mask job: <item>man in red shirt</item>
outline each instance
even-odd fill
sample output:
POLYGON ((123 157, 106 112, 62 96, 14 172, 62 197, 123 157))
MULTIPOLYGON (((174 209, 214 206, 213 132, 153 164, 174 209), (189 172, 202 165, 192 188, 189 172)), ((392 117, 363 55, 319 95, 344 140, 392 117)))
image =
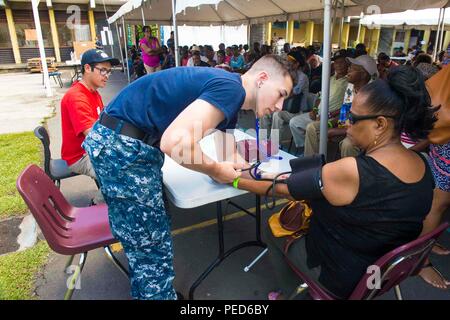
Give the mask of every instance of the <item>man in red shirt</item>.
MULTIPOLYGON (((82 56, 81 62, 82 72, 82 79, 74 83, 64 96, 61 103, 62 143, 61 156, 67 163, 71 171, 80 174, 86 175, 96 179, 96 176, 88 155, 82 147, 82 143, 94 124, 98 119, 99 115, 103 108, 103 104, 102 99, 97 89, 104 88, 111 73, 111 66, 119 64, 118 60, 109 57, 104 51, 96 49, 92 49, 85 52, 82 56)), ((97 203, 103 200, 99 191, 92 202, 97 203)))

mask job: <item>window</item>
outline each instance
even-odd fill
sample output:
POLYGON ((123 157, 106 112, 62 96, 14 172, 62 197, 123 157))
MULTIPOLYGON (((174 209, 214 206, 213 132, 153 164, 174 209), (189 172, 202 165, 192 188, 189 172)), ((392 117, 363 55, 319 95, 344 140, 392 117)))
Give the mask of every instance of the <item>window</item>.
POLYGON ((1 21, 3 22, 0 22, 0 48, 12 48, 12 42, 11 44, 10 36, 8 28, 6 21, 5 22, 1 21))
POLYGON ((62 47, 72 47, 73 45, 73 39, 72 30, 67 27, 65 23, 57 23, 58 36, 60 45, 62 47))
MULTIPOLYGON (((38 44, 37 40, 26 40, 25 33, 25 29, 34 29, 34 23, 22 23, 18 24, 15 24, 15 26, 18 42, 19 47, 32 48, 38 47, 38 44)), ((41 27, 44 45, 44 47, 53 47, 50 25, 49 23, 41 22, 41 27)))
POLYGON ((400 31, 398 29, 395 35, 395 42, 404 42, 405 38, 405 31, 400 31))
POLYGON ((61 48, 62 47, 72 47, 74 41, 91 41, 90 25, 80 25, 76 28, 70 28, 64 23, 57 23, 58 35, 61 48))

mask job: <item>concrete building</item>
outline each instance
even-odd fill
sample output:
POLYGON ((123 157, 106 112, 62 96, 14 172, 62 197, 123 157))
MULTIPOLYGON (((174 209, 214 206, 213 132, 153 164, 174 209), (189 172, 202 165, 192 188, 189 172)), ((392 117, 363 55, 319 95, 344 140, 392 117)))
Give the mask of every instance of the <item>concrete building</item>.
MULTIPOLYGON (((40 0, 39 11, 45 49, 47 57, 55 57, 57 62, 63 62, 70 59, 74 41, 93 41, 97 37, 101 40, 101 31, 109 27, 106 19, 114 14, 127 0, 40 0)), ((392 55, 394 47, 403 47, 406 53, 408 48, 425 41, 422 50, 427 51, 430 45, 435 44, 437 25, 419 26, 384 26, 380 28, 370 28, 360 25, 359 17, 336 19, 332 34, 333 49, 341 48, 354 47, 359 43, 364 43, 372 56, 382 51, 392 55)), ((31 0, 0 0, 0 65, 25 64, 29 58, 39 57, 39 51, 37 41, 31 39, 35 28, 31 0)), ((323 21, 319 20, 303 21, 275 22, 250 26, 250 40, 251 44, 257 41, 263 44, 269 44, 280 36, 292 44, 305 46, 316 44, 320 46, 323 40, 323 21)), ((110 29, 115 46, 106 45, 103 49, 111 55, 120 58, 122 49, 118 44, 119 37, 123 47, 124 32, 127 33, 127 42, 129 46, 136 44, 138 29, 133 25, 126 25, 126 32, 122 28, 111 25, 110 29)), ((446 24, 443 40, 443 48, 447 47, 450 41, 450 27, 446 24)))
MULTIPOLYGON (((70 54, 73 50, 73 41, 95 41, 96 36, 101 40, 101 32, 104 27, 108 27, 107 18, 116 12, 125 1, 121 0, 104 0, 105 7, 102 0, 41 0, 39 6, 39 13, 46 55, 48 57, 55 57, 57 62, 63 62, 71 59, 70 54)), ((26 64, 27 59, 39 57, 38 41, 33 40, 35 27, 32 8, 30 0, 0 0, 0 64, 26 64)), ((114 53, 110 45, 103 48, 110 54, 121 55, 117 45, 114 53)), ((113 39, 117 42, 117 36, 115 28, 111 28, 113 33, 113 39)))
MULTIPOLYGON (((352 19, 346 18, 341 26, 340 19, 338 19, 334 26, 332 36, 332 45, 334 49, 341 48, 355 47, 359 43, 364 43, 369 50, 369 54, 374 56, 380 52, 385 52, 388 54, 393 54, 393 49, 397 47, 403 47, 406 53, 408 48, 418 45, 423 41, 422 50, 427 51, 428 48, 434 46, 437 33, 437 25, 419 26, 384 26, 377 28, 369 28, 365 26, 359 25, 359 19, 352 19), (340 34, 340 28, 342 28, 341 37, 340 34)), ((268 23, 264 25, 252 25, 250 38, 252 43, 256 41, 267 44, 271 43, 273 38, 283 37, 288 43, 304 46, 308 46, 316 43, 320 45, 323 40, 323 21, 290 21, 288 22, 280 22, 268 23)), ((444 51, 450 43, 450 25, 445 26, 443 45, 444 51)))

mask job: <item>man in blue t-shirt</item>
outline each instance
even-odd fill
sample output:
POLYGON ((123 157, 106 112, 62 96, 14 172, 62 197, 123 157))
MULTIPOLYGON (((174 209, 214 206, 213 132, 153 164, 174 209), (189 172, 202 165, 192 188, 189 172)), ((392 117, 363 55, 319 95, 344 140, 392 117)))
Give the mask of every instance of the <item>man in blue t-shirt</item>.
POLYGON ((108 205, 110 224, 113 235, 121 242, 129 262, 132 298, 137 299, 176 299, 176 294, 172 285, 174 279, 172 241, 170 234, 170 219, 166 214, 163 198, 161 169, 164 159, 164 153, 170 156, 182 166, 208 175, 220 183, 230 183, 241 174, 236 170, 242 165, 228 162, 215 162, 202 153, 199 142, 207 133, 216 128, 221 129, 234 128, 239 109, 254 110, 258 117, 281 110, 284 99, 291 93, 293 81, 285 61, 279 57, 269 55, 258 60, 246 74, 241 75, 214 68, 173 68, 143 77, 124 88, 105 109, 83 144, 89 156, 101 185, 101 190, 108 205))

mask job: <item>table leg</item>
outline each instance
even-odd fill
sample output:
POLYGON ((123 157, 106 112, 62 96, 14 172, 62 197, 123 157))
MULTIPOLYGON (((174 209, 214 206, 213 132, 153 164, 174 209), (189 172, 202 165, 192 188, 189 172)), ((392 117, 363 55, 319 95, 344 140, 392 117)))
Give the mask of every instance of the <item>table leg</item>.
POLYGON ((71 83, 73 83, 75 79, 76 78, 78 73, 77 72, 77 68, 75 65, 74 70, 74 74, 71 79, 71 83))
POLYGON ((256 195, 255 217, 256 219, 256 240, 259 242, 261 242, 261 197, 258 195, 256 195))
POLYGON ((216 208, 219 243, 219 252, 217 257, 209 266, 198 278, 191 287, 189 291, 189 299, 192 300, 194 299, 194 293, 196 289, 209 274, 224 260, 230 255, 234 252, 245 247, 254 246, 258 246, 264 248, 268 246, 261 241, 261 236, 260 232, 261 230, 260 225, 261 219, 260 198, 261 197, 257 196, 256 203, 256 208, 255 212, 256 220, 256 241, 251 241, 242 243, 232 248, 225 252, 224 245, 223 222, 222 204, 219 200, 216 204, 217 210, 216 208))

